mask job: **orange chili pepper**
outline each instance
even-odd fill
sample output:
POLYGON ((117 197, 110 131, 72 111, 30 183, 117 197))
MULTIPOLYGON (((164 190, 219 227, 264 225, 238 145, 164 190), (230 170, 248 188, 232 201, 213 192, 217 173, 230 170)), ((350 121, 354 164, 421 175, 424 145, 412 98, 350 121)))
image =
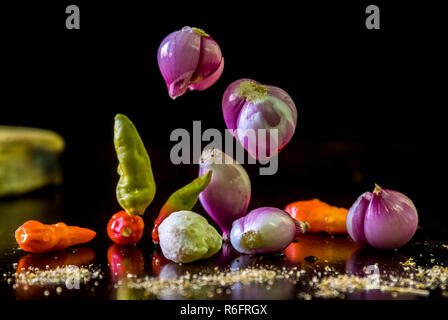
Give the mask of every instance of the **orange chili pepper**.
POLYGON ((310 226, 308 232, 325 232, 331 234, 347 234, 346 225, 346 218, 348 213, 348 209, 332 206, 317 199, 312 200, 294 202, 286 206, 285 211, 289 213, 296 220, 309 222, 310 226))
POLYGON ((37 253, 60 250, 71 246, 88 242, 96 236, 96 232, 90 229, 73 226, 68 226, 64 223, 60 222, 52 225, 47 225, 38 221, 30 220, 26 222, 16 230, 15 235, 16 240, 20 248, 26 251, 37 253))

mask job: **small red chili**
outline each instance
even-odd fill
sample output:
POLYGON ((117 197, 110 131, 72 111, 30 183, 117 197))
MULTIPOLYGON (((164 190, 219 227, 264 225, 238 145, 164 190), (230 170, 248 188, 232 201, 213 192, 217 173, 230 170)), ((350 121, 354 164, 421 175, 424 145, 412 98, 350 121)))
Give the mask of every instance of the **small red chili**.
POLYGON ((141 238, 143 234, 144 224, 143 219, 139 216, 134 216, 130 215, 124 211, 120 211, 112 216, 108 224, 107 228, 107 232, 110 239, 115 243, 119 245, 123 245, 134 244, 138 242, 141 238))

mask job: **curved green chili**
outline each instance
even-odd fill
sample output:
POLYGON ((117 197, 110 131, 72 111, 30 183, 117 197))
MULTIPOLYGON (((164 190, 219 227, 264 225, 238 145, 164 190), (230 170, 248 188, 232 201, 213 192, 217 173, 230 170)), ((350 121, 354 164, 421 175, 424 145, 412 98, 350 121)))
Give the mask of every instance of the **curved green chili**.
POLYGON ((200 193, 207 187, 211 180, 212 176, 212 169, 206 173, 200 176, 194 180, 190 183, 181 188, 172 194, 166 202, 160 211, 159 215, 155 221, 152 233, 152 237, 153 241, 157 243, 159 242, 158 233, 158 228, 165 218, 169 216, 171 213, 182 210, 191 210, 195 205, 198 199, 200 193))
POLYGON ((120 177, 116 190, 117 199, 122 208, 130 215, 143 215, 146 209, 154 198, 156 189, 149 156, 135 126, 125 115, 117 114, 115 118, 114 131, 114 143, 117 156, 119 161, 118 170, 120 177))

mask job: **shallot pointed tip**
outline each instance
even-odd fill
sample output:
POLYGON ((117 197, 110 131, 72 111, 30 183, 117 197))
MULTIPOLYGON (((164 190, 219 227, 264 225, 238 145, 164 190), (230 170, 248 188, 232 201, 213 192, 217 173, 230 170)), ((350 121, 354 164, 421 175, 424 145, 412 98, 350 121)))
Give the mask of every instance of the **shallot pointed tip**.
POLYGON ((210 36, 209 34, 208 34, 203 30, 199 28, 193 27, 192 26, 191 30, 197 33, 201 36, 211 37, 210 36))
POLYGON ((375 183, 375 187, 373 191, 373 194, 378 195, 380 194, 378 193, 380 193, 382 189, 379 185, 375 183))

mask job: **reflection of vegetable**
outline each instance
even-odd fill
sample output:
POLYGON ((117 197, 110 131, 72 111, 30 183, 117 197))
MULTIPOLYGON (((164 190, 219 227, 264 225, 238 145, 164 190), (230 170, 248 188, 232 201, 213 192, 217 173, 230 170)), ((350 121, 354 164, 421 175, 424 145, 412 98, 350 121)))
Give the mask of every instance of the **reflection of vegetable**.
POLYGON ((154 197, 156 188, 151 167, 150 159, 142 141, 133 123, 125 115, 119 114, 115 116, 114 137, 114 142, 115 148, 119 162, 118 171, 120 178, 116 191, 117 199, 123 209, 130 215, 143 215, 146 209, 152 201, 154 197))
POLYGON ((169 96, 174 99, 182 95, 186 92, 187 88, 191 90, 205 90, 214 84, 222 74, 224 66, 224 60, 219 46, 210 36, 203 31, 197 28, 185 27, 170 34, 162 41, 158 51, 158 63, 159 67, 168 89, 169 96))
POLYGON ((310 256, 314 256, 318 258, 316 264, 340 264, 345 265, 346 261, 352 256, 354 252, 360 248, 360 245, 354 242, 348 237, 337 237, 308 233, 300 236, 299 241, 291 243, 284 251, 287 260, 295 264, 302 263, 306 264, 308 262, 304 259, 310 256))
POLYGON ((184 210, 190 210, 194 207, 197 202, 200 193, 207 187, 210 182, 212 175, 212 171, 208 171, 208 172, 202 175, 183 187, 172 194, 162 208, 157 218, 154 223, 154 226, 152 232, 152 238, 153 242, 158 243, 159 241, 158 231, 158 227, 167 216, 174 212, 184 210))
POLYGON ((110 239, 115 243, 119 245, 123 245, 134 244, 138 242, 141 238, 143 234, 144 224, 143 220, 141 216, 132 216, 128 214, 124 211, 120 211, 112 216, 107 226, 107 232, 110 239))
POLYGON ((160 224, 159 229, 160 246, 165 257, 176 262, 190 262, 211 257, 220 250, 222 243, 222 238, 214 228, 208 223, 206 219, 198 214, 191 211, 179 211, 173 213, 169 216, 160 224))
POLYGON ((376 185, 373 193, 367 192, 360 196, 349 210, 347 218, 347 230, 352 239, 361 244, 369 244, 378 249, 396 249, 407 243, 413 236, 416 231, 418 223, 418 216, 417 211, 412 201, 406 196, 400 192, 384 189, 376 185))
POLYGON ((294 133, 297 122, 297 110, 294 103, 289 95, 283 90, 277 87, 266 85, 262 85, 253 80, 247 79, 241 79, 230 84, 224 93, 222 101, 222 108, 225 122, 231 133, 249 153, 253 158, 258 159, 265 160, 275 155, 283 149, 290 141, 294 133), (278 141, 273 140, 272 133, 277 135, 278 141), (249 138, 252 131, 255 135, 255 138, 249 138), (263 131, 258 130, 264 130, 266 138, 261 135, 263 131))
POLYGON ((346 219, 348 210, 344 208, 339 208, 328 204, 317 199, 294 202, 286 206, 285 211, 289 213, 295 219, 308 222, 310 226, 309 232, 325 232, 331 234, 347 234, 346 225, 346 219))
POLYGON ((138 276, 144 269, 144 259, 143 254, 141 250, 135 246, 122 246, 114 244, 109 247, 107 254, 107 258, 111 274, 112 279, 116 282, 122 279, 126 279, 127 275, 129 274, 138 276))
POLYGON ((17 299, 41 299, 45 296, 56 286, 56 292, 58 295, 62 293, 62 287, 70 288, 65 285, 69 282, 76 289, 76 281, 79 280, 79 284, 86 283, 91 280, 94 276, 95 270, 82 266, 87 266, 94 261, 96 254, 94 250, 83 247, 77 247, 76 249, 62 250, 54 252, 42 253, 38 254, 32 253, 28 254, 20 259, 14 276, 16 289, 14 291, 17 299))
POLYGON ((308 223, 299 221, 293 219, 285 212, 279 209, 270 207, 262 207, 252 211, 245 216, 239 219, 234 222, 230 236, 231 243, 236 250, 242 253, 249 254, 254 254, 258 253, 263 254, 275 253, 284 250, 294 239, 297 236, 305 233, 309 226, 308 223))
POLYGON ((39 253, 64 249, 71 246, 88 242, 95 237, 96 233, 90 229, 73 226, 68 226, 62 222, 51 225, 46 225, 34 220, 31 220, 26 222, 16 230, 15 235, 16 240, 21 249, 35 253, 39 253))
POLYGON ((61 169, 59 159, 60 155, 65 147, 65 143, 62 137, 56 133, 48 130, 22 127, 0 126, 0 197, 21 194, 35 190, 48 185, 59 185, 62 181, 61 169))
POLYGON ((370 247, 361 247, 347 260, 346 265, 345 272, 348 274, 352 274, 358 276, 365 276, 369 274, 366 271, 366 266, 376 265, 381 272, 385 274, 392 274, 397 273, 403 270, 403 263, 407 260, 406 256, 398 252, 393 251, 381 252, 370 247))
POLYGON ((161 251, 160 248, 157 248, 153 250, 152 257, 152 270, 153 276, 158 277, 160 274, 165 265, 172 263, 174 263, 170 260, 165 258, 165 257, 161 251))
POLYGON ((207 149, 203 151, 200 161, 200 175, 204 174, 210 170, 213 170, 213 176, 209 185, 199 196, 200 201, 205 210, 220 227, 223 233, 223 239, 227 240, 231 229, 233 221, 245 215, 249 204, 251 193, 251 185, 250 180, 244 168, 238 163, 219 149, 207 149))
POLYGON ((96 254, 94 250, 87 248, 80 247, 82 248, 76 248, 73 252, 65 251, 67 250, 62 251, 40 254, 36 254, 32 253, 28 254, 20 259, 18 265, 17 269, 17 273, 24 273, 30 268, 37 268, 40 270, 52 270, 58 267, 62 267, 72 265, 80 266, 83 265, 87 265, 92 262, 95 258, 96 254))

